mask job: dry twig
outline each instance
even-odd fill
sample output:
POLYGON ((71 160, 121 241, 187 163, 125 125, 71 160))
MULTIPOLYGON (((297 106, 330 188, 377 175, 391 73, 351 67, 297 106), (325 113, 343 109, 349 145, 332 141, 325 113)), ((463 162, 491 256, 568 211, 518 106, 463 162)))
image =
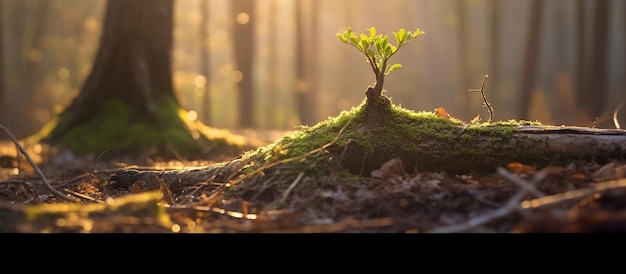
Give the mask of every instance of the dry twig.
POLYGON ((509 214, 515 211, 519 211, 523 209, 521 203, 524 196, 530 192, 531 193, 541 194, 533 185, 544 179, 547 174, 546 172, 538 172, 533 178, 532 183, 524 180, 518 177, 501 167, 498 167, 497 172, 509 180, 522 187, 522 189, 513 196, 503 207, 479 216, 470 219, 463 223, 440 227, 427 231, 430 233, 454 233, 466 231, 468 230, 487 223, 509 214))
POLYGON ((614 180, 598 183, 590 187, 569 191, 562 193, 541 197, 536 199, 523 201, 521 205, 522 209, 534 209, 538 208, 557 204, 576 199, 578 199, 592 195, 597 193, 606 191, 611 189, 626 188, 626 179, 620 179, 618 180, 614 180))
POLYGON ((302 171, 290 186, 289 186, 283 195, 283 196, 281 199, 281 203, 285 201, 291 191, 295 186, 300 181, 304 174, 302 171))
POLYGON ((32 159, 28 153, 13 134, 5 127, 0 123, 0 128, 7 134, 16 145, 20 151, 26 158, 31 165, 35 170, 42 180, 49 191, 56 196, 63 199, 70 201, 75 201, 75 200, 65 195, 53 187, 39 168, 32 159))

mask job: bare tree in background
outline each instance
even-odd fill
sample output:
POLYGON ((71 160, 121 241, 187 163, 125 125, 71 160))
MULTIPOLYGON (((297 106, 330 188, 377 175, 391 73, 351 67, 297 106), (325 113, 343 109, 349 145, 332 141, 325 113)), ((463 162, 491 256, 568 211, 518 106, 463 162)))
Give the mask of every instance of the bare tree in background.
MULTIPOLYGON (((460 86, 462 90, 466 90, 473 86, 469 77, 470 67, 470 62, 469 39, 468 35, 470 34, 469 21, 467 17, 467 9, 465 0, 456 0, 456 6, 458 17, 458 43, 460 63, 459 68, 460 86)), ((473 104, 471 98, 468 97, 468 99, 464 100, 463 111, 466 115, 470 113, 470 108, 473 104)))
POLYGON ((576 76, 577 80, 576 84, 577 104, 580 108, 584 108, 584 107, 589 100, 588 96, 592 93, 586 92, 585 91, 587 88, 587 81, 588 83, 586 60, 587 55, 586 52, 585 26, 586 21, 585 10, 585 0, 577 0, 576 4, 576 8, 577 26, 576 24, 577 32, 577 69, 576 76))
MULTIPOLYGON (((35 2, 19 1, 14 1, 7 15, 8 25, 12 28, 14 36, 4 40, 3 42, 12 43, 15 49, 21 51, 12 57, 13 65, 10 72, 15 79, 19 79, 19 81, 11 81, 16 84, 11 87, 12 94, 19 92, 19 95, 13 95, 11 97, 17 97, 13 106, 7 107, 12 110, 9 114, 7 110, 0 112, 8 118, 19 117, 25 117, 26 120, 35 120, 34 115, 32 111, 25 111, 28 109, 24 105, 32 105, 35 91, 38 83, 42 83, 46 71, 43 67, 43 62, 46 56, 46 50, 44 47, 44 38, 48 31, 48 20, 51 9, 52 1, 39 1, 35 2)), ((12 128, 17 136, 24 135, 25 132, 31 132, 33 129, 29 127, 30 123, 15 123, 12 128)), ((8 93, 3 96, 8 97, 8 93)), ((3 3, 6 7, 7 3, 3 3)))
POLYGON ((490 0, 489 4, 491 17, 490 20, 490 49, 491 51, 490 56, 490 70, 489 75, 491 76, 489 80, 491 89, 490 95, 493 102, 498 102, 499 97, 500 93, 497 89, 498 87, 498 80, 500 76, 498 67, 500 60, 499 56, 500 52, 500 31, 502 7, 502 0, 490 0))
MULTIPOLYGON (((296 0, 295 7, 296 47, 296 84, 295 91, 300 123, 304 125, 312 125, 317 122, 316 115, 317 102, 316 91, 312 89, 312 83, 316 80, 312 79, 312 74, 315 68, 314 63, 317 59, 316 52, 314 45, 317 41, 316 36, 316 29, 313 25, 317 24, 311 16, 317 15, 312 13, 307 25, 304 21, 307 17, 304 13, 304 0, 296 0)), ((316 6, 313 2, 312 6, 316 6)))
POLYGON ((254 17, 254 0, 231 0, 231 14, 233 22, 233 39, 235 58, 235 63, 236 69, 240 72, 242 77, 238 84, 239 89, 238 104, 239 121, 237 126, 245 128, 249 128, 253 127, 253 106, 254 98, 253 94, 252 69, 255 45, 254 40, 254 23, 256 19, 254 17))
MULTIPOLYGON (((72 128, 87 122, 103 111, 105 104, 112 99, 117 99, 131 106, 137 119, 147 117, 156 127, 163 126, 157 113, 155 103, 157 99, 166 98, 176 101, 174 93, 171 72, 171 52, 173 40, 172 32, 173 22, 173 0, 108 0, 105 13, 104 28, 96 58, 91 73, 84 84, 78 97, 73 100, 70 106, 65 109, 58 124, 45 139, 53 143, 60 140, 72 128)), ((112 128, 109 130, 125 130, 122 128, 112 128)))
POLYGON ((0 1, 0 117, 4 117, 5 103, 6 102, 5 95, 5 87, 4 64, 4 31, 3 33, 4 26, 3 17, 4 19, 3 13, 4 11, 3 2, 0 1))
POLYGON ((539 48, 541 36, 542 12, 544 4, 543 0, 532 0, 529 21, 530 24, 528 30, 527 41, 522 70, 521 84, 519 94, 519 109, 518 113, 520 119, 527 119, 529 112, 530 102, 532 97, 532 93, 535 82, 537 66, 538 62, 539 48))
MULTIPOLYGON (((280 24, 279 20, 275 14, 278 14, 278 5, 277 0, 269 0, 269 21, 270 21, 268 45, 268 53, 269 57, 268 66, 269 73, 268 78, 267 98, 276 98, 278 92, 277 92, 279 80, 279 74, 278 70, 279 66, 278 62, 279 58, 278 54, 279 40, 278 29, 280 24)), ((269 127, 276 126, 276 118, 277 120, 276 112, 277 102, 271 99, 267 100, 266 123, 269 127)))
POLYGON ((607 53, 609 49, 609 31, 610 9, 610 0, 594 0, 595 11, 593 29, 593 43, 591 71, 591 79, 590 84, 584 92, 589 94, 591 100, 587 101, 589 113, 594 117, 600 116, 605 110, 608 90, 607 75, 607 53))
POLYGON ((205 123, 210 124, 212 119, 211 114, 212 109, 211 108, 210 79, 210 64, 208 28, 209 20, 209 0, 200 0, 200 12, 201 16, 200 29, 200 69, 201 75, 205 77, 206 80, 204 88, 203 113, 203 119, 205 123))

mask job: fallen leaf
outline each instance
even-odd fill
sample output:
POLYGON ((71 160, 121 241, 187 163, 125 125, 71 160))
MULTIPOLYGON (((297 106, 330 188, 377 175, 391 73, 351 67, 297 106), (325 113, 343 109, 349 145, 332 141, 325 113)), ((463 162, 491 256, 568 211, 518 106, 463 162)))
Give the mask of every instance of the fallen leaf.
POLYGON ((375 178, 382 178, 380 179, 391 178, 404 177, 409 176, 405 170, 404 165, 401 158, 395 158, 386 162, 378 169, 371 172, 371 176, 375 178))
POLYGON ((523 163, 516 162, 512 162, 508 164, 507 165, 507 169, 513 173, 517 174, 525 172, 532 172, 536 170, 535 167, 522 164, 523 163))
POLYGON ((445 119, 449 119, 450 116, 446 113, 445 108, 441 107, 440 107, 436 109, 436 114, 441 118, 445 119))

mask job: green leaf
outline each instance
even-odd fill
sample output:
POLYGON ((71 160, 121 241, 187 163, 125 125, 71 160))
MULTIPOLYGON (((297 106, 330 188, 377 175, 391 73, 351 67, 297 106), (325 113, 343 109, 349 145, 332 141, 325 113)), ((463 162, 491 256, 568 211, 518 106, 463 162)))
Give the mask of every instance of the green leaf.
POLYGON ((360 43, 363 49, 364 50, 368 48, 369 48, 369 42, 366 40, 361 40, 360 43))
POLYGON ((376 48, 376 49, 378 52, 382 51, 383 46, 382 48, 383 41, 381 37, 379 36, 377 36, 374 40, 374 44, 376 48))
POLYGON ((388 68, 386 73, 384 74, 386 75, 392 72, 393 71, 398 69, 402 67, 402 65, 400 64, 394 64, 390 66, 388 67, 390 68, 388 68))
POLYGON ((397 44, 399 45, 403 42, 405 38, 406 32, 404 29, 400 29, 397 33, 393 33, 396 35, 397 44))
POLYGON ((389 58, 393 53, 393 46, 391 45, 387 45, 387 47, 385 47, 385 54, 386 58, 389 58))
POLYGON ((336 34, 339 39, 344 43, 349 44, 347 39, 346 39, 345 35, 340 34, 336 34))
POLYGON ((373 40, 376 35, 376 29, 374 27, 370 27, 369 31, 370 33, 370 40, 373 40))
POLYGON ((420 30, 418 27, 414 33, 414 35, 415 37, 425 34, 425 32, 420 30))
POLYGON ((365 41, 369 42, 370 40, 368 36, 364 34, 360 34, 360 37, 361 41, 365 41))
POLYGON ((357 36, 353 33, 351 33, 350 38, 351 43, 355 45, 356 46, 360 45, 359 44, 358 41, 359 41, 357 36))
POLYGON ((377 55, 376 54, 373 50, 369 49, 367 52, 369 57, 373 58, 377 55))

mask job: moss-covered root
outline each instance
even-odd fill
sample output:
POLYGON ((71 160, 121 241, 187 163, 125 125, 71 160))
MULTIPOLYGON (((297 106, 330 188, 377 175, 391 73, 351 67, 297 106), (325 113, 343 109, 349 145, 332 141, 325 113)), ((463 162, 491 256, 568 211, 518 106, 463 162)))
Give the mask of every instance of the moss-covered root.
MULTIPOLYGON (((72 126, 59 140, 47 140, 47 136, 57 123, 54 121, 44 127, 41 132, 35 135, 32 139, 42 139, 52 145, 68 149, 80 155, 92 153, 97 154, 107 151, 107 156, 126 155, 156 155, 171 158, 182 156, 186 158, 197 158, 206 157, 211 153, 217 154, 236 155, 261 143, 255 142, 249 146, 245 145, 249 140, 224 130, 213 129, 204 125, 200 122, 189 120, 186 112, 178 106, 174 100, 167 98, 162 98, 156 102, 156 118, 137 117, 132 108, 119 100, 110 100, 104 105, 104 109, 86 122, 72 126)), ((64 119, 63 114, 58 119, 64 119)))

